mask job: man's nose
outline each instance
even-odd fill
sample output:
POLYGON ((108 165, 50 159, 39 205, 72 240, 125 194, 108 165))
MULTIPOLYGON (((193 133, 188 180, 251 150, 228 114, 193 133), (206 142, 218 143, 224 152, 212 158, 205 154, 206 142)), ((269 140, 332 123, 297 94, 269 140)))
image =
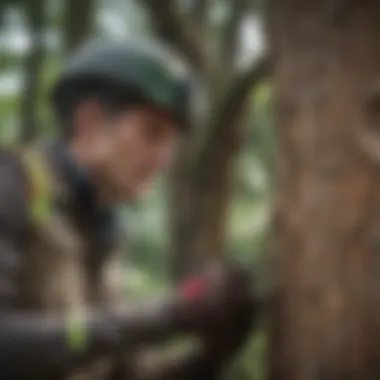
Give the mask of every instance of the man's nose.
POLYGON ((156 167, 159 168, 165 167, 169 164, 171 157, 171 150, 165 147, 163 147, 157 150, 154 158, 153 161, 156 167))

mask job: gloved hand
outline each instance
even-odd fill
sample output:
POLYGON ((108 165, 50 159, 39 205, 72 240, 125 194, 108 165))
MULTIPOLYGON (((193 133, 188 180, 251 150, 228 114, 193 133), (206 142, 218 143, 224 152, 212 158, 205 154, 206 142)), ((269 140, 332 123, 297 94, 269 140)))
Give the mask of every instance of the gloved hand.
POLYGON ((178 312, 179 318, 187 330, 205 336, 210 336, 217 335, 225 330, 234 328, 235 326, 245 330, 244 326, 250 323, 253 316, 256 306, 251 292, 250 281, 246 272, 239 267, 221 263, 217 263, 207 268, 200 275, 192 277, 184 282, 180 288, 178 294, 178 312))
POLYGON ((179 295, 180 317, 187 330, 197 334, 202 339, 208 362, 212 372, 222 368, 233 356, 245 341, 253 325, 258 305, 252 293, 251 282, 247 274, 243 269, 236 266, 218 263, 207 268, 202 274, 191 278, 184 282, 180 288, 179 295))

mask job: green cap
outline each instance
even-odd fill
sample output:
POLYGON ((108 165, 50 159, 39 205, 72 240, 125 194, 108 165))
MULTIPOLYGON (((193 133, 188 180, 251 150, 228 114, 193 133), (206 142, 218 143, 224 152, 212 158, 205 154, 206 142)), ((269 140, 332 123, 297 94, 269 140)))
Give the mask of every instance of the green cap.
POLYGON ((55 86, 53 95, 57 97, 67 83, 86 78, 97 80, 115 85, 128 91, 132 90, 141 95, 147 103, 171 112, 178 118, 181 123, 187 124, 189 110, 191 77, 190 72, 183 62, 169 49, 161 45, 150 43, 143 40, 99 40, 85 44, 66 63, 55 86))

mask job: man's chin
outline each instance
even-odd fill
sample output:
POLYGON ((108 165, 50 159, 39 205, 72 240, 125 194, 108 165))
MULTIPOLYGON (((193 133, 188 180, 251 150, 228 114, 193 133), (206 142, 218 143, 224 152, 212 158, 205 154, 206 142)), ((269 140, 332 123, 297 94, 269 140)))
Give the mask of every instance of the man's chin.
POLYGON ((148 195, 152 188, 151 183, 144 183, 129 189, 123 193, 123 202, 134 202, 139 201, 146 197, 148 195))
POLYGON ((135 194, 135 199, 141 199, 149 195, 149 194, 152 189, 152 184, 149 180, 149 182, 139 185, 136 189, 135 194))

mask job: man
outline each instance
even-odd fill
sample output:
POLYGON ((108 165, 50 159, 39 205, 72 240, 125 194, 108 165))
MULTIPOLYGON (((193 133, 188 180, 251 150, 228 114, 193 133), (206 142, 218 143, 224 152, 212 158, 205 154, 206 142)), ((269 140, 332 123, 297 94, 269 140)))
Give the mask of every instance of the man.
POLYGON ((186 133, 189 98, 189 77, 171 68, 172 61, 163 50, 126 41, 95 43, 84 46, 68 64, 54 88, 53 102, 62 134, 57 142, 20 153, 2 151, 0 159, 0 372, 3 379, 92 379, 112 380, 163 379, 167 380, 212 379, 242 343, 250 325, 253 310, 246 277, 238 269, 216 266, 190 281, 164 299, 142 305, 125 305, 122 300, 123 286, 123 266, 119 250, 120 232, 114 210, 118 202, 130 201, 144 193, 156 175, 168 166, 180 139, 186 133), (153 371, 144 359, 144 347, 187 333, 199 337, 201 344, 184 358, 154 366, 153 371))

